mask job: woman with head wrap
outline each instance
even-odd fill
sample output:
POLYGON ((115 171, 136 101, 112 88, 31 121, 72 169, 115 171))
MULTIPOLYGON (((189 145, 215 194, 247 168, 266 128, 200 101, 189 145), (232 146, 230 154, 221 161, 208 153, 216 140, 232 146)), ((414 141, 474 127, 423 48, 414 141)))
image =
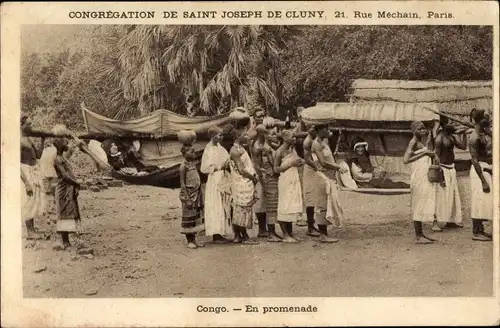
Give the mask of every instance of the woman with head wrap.
POLYGON ((411 186, 404 182, 395 182, 388 178, 383 173, 381 177, 375 177, 375 171, 376 167, 372 163, 368 150, 368 144, 362 137, 354 137, 351 143, 351 155, 349 161, 349 165, 351 172, 351 174, 357 185, 362 188, 372 188, 395 189, 403 189, 408 188, 411 186))
POLYGON ((429 169, 432 163, 432 159, 438 160, 436 154, 427 147, 429 131, 421 121, 416 121, 411 124, 411 128, 414 136, 410 141, 403 159, 405 164, 411 164, 411 207, 417 244, 429 244, 436 240, 427 237, 423 233, 423 223, 433 223, 435 218, 436 185, 428 181, 428 175, 429 169))
POLYGON ((210 142, 206 145, 201 162, 201 172, 208 175, 205 191, 205 200, 204 215, 206 231, 206 236, 212 236, 214 242, 221 243, 225 243, 229 241, 223 237, 231 232, 230 218, 224 208, 224 196, 220 188, 221 181, 225 178, 226 173, 225 169, 229 163, 229 152, 220 145, 223 137, 223 132, 221 128, 214 126, 209 128, 210 142))
POLYGON ((473 227, 473 235, 472 239, 478 241, 492 241, 492 235, 485 232, 483 222, 487 220, 491 221, 493 218, 493 205, 492 184, 493 180, 492 153, 492 142, 491 131, 487 131, 491 126, 491 117, 483 110, 472 109, 470 116, 475 126, 474 130, 471 134, 468 144, 472 162, 472 167, 470 171, 471 201, 471 216, 473 227))
POLYGON ((31 122, 27 113, 21 113, 20 126, 21 138, 20 142, 21 160, 21 169, 22 203, 21 214, 26 226, 28 239, 42 239, 42 236, 35 229, 34 220, 40 218, 45 213, 46 205, 45 196, 43 190, 43 178, 40 170, 38 161, 41 157, 43 150, 44 139, 41 140, 42 147, 36 147, 33 141, 26 134, 31 128, 31 122))

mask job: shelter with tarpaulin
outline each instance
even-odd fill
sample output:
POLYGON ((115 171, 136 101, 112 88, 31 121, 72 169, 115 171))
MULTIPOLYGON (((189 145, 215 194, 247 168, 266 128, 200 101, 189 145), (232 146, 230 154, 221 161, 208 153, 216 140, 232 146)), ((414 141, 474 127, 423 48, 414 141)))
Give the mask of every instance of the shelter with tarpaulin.
POLYGON ((169 188, 177 188, 179 183, 178 178, 179 166, 182 161, 181 149, 183 145, 177 139, 177 133, 182 130, 192 130, 196 132, 198 138, 194 144, 195 151, 200 159, 208 140, 208 129, 213 125, 222 126, 232 121, 231 112, 216 116, 203 116, 189 117, 180 115, 165 109, 161 109, 134 119, 126 120, 114 120, 103 116, 91 111, 82 104, 82 113, 87 133, 101 138, 134 140, 138 146, 138 151, 141 157, 141 162, 147 166, 156 166, 160 169, 145 175, 129 175, 115 171, 111 173, 113 177, 134 184, 144 184, 169 188))

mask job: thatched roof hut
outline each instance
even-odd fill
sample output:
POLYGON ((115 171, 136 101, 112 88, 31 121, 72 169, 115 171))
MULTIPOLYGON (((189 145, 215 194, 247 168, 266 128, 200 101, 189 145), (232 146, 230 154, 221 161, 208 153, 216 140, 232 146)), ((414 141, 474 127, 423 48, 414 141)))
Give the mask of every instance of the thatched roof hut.
POLYGON ((404 103, 416 103, 426 106, 434 105, 438 107, 441 112, 456 116, 467 116, 473 108, 492 110, 493 106, 493 96, 492 81, 413 81, 391 80, 378 80, 356 79, 352 85, 352 93, 350 96, 350 102, 378 102, 385 103, 389 102, 404 103))

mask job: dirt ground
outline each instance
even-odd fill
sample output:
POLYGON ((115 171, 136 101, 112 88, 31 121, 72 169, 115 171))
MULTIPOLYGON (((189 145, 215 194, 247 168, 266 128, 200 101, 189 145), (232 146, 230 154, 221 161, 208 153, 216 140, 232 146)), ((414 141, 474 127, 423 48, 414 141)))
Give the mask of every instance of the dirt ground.
MULTIPOLYGON (((284 244, 268 243, 263 239, 259 245, 216 245, 207 243, 207 247, 194 250, 185 248, 185 240, 179 232, 180 204, 178 200, 178 191, 144 186, 125 186, 103 190, 99 192, 81 191, 80 204, 85 232, 79 238, 94 249, 94 256, 77 255, 75 248, 61 252, 51 250, 55 237, 47 241, 24 241, 23 262, 24 297, 54 297, 63 298, 98 297, 329 297, 352 296, 492 296, 493 256, 493 243, 472 242, 467 210, 464 217, 465 228, 429 234, 440 241, 432 245, 414 245, 412 223, 409 216, 410 196, 371 196, 342 192, 342 199, 348 221, 344 229, 331 232, 342 241, 336 244, 324 245, 305 235, 305 227, 294 227, 296 234, 303 239, 300 244, 284 244)), ((47 221, 37 223, 41 229, 51 229, 47 221)), ((460 178, 464 192, 467 187, 466 178, 460 178)), ((464 199, 464 208, 468 207, 468 199, 464 199)))

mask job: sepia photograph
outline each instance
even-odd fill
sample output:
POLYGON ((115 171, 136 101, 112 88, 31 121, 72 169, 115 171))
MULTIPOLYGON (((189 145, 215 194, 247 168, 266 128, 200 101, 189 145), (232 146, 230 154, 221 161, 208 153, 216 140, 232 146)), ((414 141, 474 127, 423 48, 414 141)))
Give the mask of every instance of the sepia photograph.
MULTIPOLYGON (((24 298, 146 298, 369 297, 494 297, 494 251, 493 152, 494 78, 493 25, 270 25, 22 24, 20 30, 20 152, 22 251, 22 293, 24 298)), ((196 312, 215 312, 200 300, 196 312)), ((315 312, 304 305, 285 312, 315 312)))

